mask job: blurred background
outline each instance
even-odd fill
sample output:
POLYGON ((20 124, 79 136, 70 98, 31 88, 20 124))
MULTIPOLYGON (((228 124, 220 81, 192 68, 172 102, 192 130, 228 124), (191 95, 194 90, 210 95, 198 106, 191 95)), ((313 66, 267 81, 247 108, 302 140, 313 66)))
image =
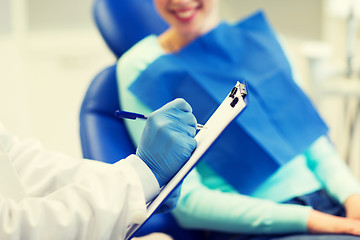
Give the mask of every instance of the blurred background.
MULTIPOLYGON (((78 119, 81 102, 88 86, 94 76, 100 71, 116 61, 115 56, 108 49, 97 30, 91 15, 92 0, 63 0, 59 1, 39 0, 0 0, 0 119, 10 129, 22 137, 37 137, 48 148, 66 153, 77 157, 81 156, 78 119)), ((312 99, 331 129, 330 135, 341 154, 356 175, 360 179, 360 26, 360 0, 220 0, 222 19, 234 21, 251 13, 258 9, 263 9, 280 35, 291 61, 295 68, 299 83, 312 99)))

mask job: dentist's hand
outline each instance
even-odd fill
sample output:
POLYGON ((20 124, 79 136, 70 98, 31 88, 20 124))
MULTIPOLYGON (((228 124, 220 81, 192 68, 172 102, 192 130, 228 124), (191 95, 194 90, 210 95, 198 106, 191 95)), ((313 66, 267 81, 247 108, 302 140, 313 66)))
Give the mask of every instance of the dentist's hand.
POLYGON ((194 138, 196 131, 196 126, 197 122, 192 112, 191 106, 184 99, 175 99, 175 100, 165 105, 161 108, 153 112, 146 121, 146 125, 141 138, 139 146, 137 149, 136 154, 138 156, 144 161, 154 174, 160 186, 161 187, 169 181, 190 157, 197 144, 196 140, 194 138))
POLYGON ((176 206, 181 193, 181 184, 183 183, 180 183, 171 193, 159 207, 155 212, 156 214, 169 212, 175 208, 176 206))

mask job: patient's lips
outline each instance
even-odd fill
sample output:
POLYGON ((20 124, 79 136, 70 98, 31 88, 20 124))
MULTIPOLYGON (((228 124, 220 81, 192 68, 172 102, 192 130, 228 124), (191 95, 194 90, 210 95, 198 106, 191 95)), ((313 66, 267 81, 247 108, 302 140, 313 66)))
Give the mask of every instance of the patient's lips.
POLYGON ((192 9, 194 8, 190 9, 186 9, 174 12, 175 15, 177 19, 183 22, 187 22, 192 20, 195 17, 196 13, 196 9, 192 9))
POLYGON ((172 10, 170 10, 179 21, 184 22, 188 22, 192 20, 197 14, 199 11, 201 7, 201 5, 199 2, 195 1, 193 2, 191 2, 185 5, 173 5, 169 8, 172 10))

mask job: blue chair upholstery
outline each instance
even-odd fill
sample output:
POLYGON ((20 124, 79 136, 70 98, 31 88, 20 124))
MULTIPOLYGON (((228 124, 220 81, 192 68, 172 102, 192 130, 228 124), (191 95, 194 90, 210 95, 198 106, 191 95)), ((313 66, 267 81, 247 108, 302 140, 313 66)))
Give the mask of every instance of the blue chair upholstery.
POLYGON ((93 7, 93 15, 97 26, 103 38, 116 57, 119 57, 133 45, 146 36, 150 34, 158 34, 164 31, 168 26, 160 17, 156 12, 153 6, 152 0, 95 0, 93 7))
MULTIPOLYGON (((93 159, 109 163, 113 163, 135 152, 135 148, 131 140, 123 121, 114 116, 115 110, 121 109, 119 102, 116 79, 116 65, 112 65, 103 70, 95 76, 90 85, 83 100, 80 112, 80 134, 82 150, 84 158, 93 159)), ((117 57, 121 56, 125 51, 142 38, 151 33, 160 33, 166 29, 166 25, 158 15, 152 5, 152 0, 95 0, 93 7, 93 11, 95 22, 101 34, 111 50, 117 57)), ((169 212, 164 214, 154 214, 142 227, 136 236, 142 236, 154 232, 161 232, 169 234, 176 240, 184 239, 189 240, 202 239, 202 232, 198 231, 186 230, 178 226, 175 220, 169 212)))
POLYGON ((126 129, 122 119, 118 119, 114 117, 114 111, 120 109, 119 104, 116 82, 116 74, 115 64, 105 69, 98 74, 91 83, 88 89, 82 104, 80 112, 80 133, 83 158, 94 159, 109 163, 113 163, 124 158, 130 154, 135 153, 135 148, 126 129))

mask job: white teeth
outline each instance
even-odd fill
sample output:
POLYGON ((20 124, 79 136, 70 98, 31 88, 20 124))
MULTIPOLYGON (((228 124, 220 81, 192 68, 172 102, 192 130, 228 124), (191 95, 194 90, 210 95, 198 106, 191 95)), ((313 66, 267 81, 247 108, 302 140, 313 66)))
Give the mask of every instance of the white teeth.
POLYGON ((191 16, 193 14, 194 10, 193 9, 191 10, 181 12, 177 12, 178 17, 183 18, 187 18, 191 16))

